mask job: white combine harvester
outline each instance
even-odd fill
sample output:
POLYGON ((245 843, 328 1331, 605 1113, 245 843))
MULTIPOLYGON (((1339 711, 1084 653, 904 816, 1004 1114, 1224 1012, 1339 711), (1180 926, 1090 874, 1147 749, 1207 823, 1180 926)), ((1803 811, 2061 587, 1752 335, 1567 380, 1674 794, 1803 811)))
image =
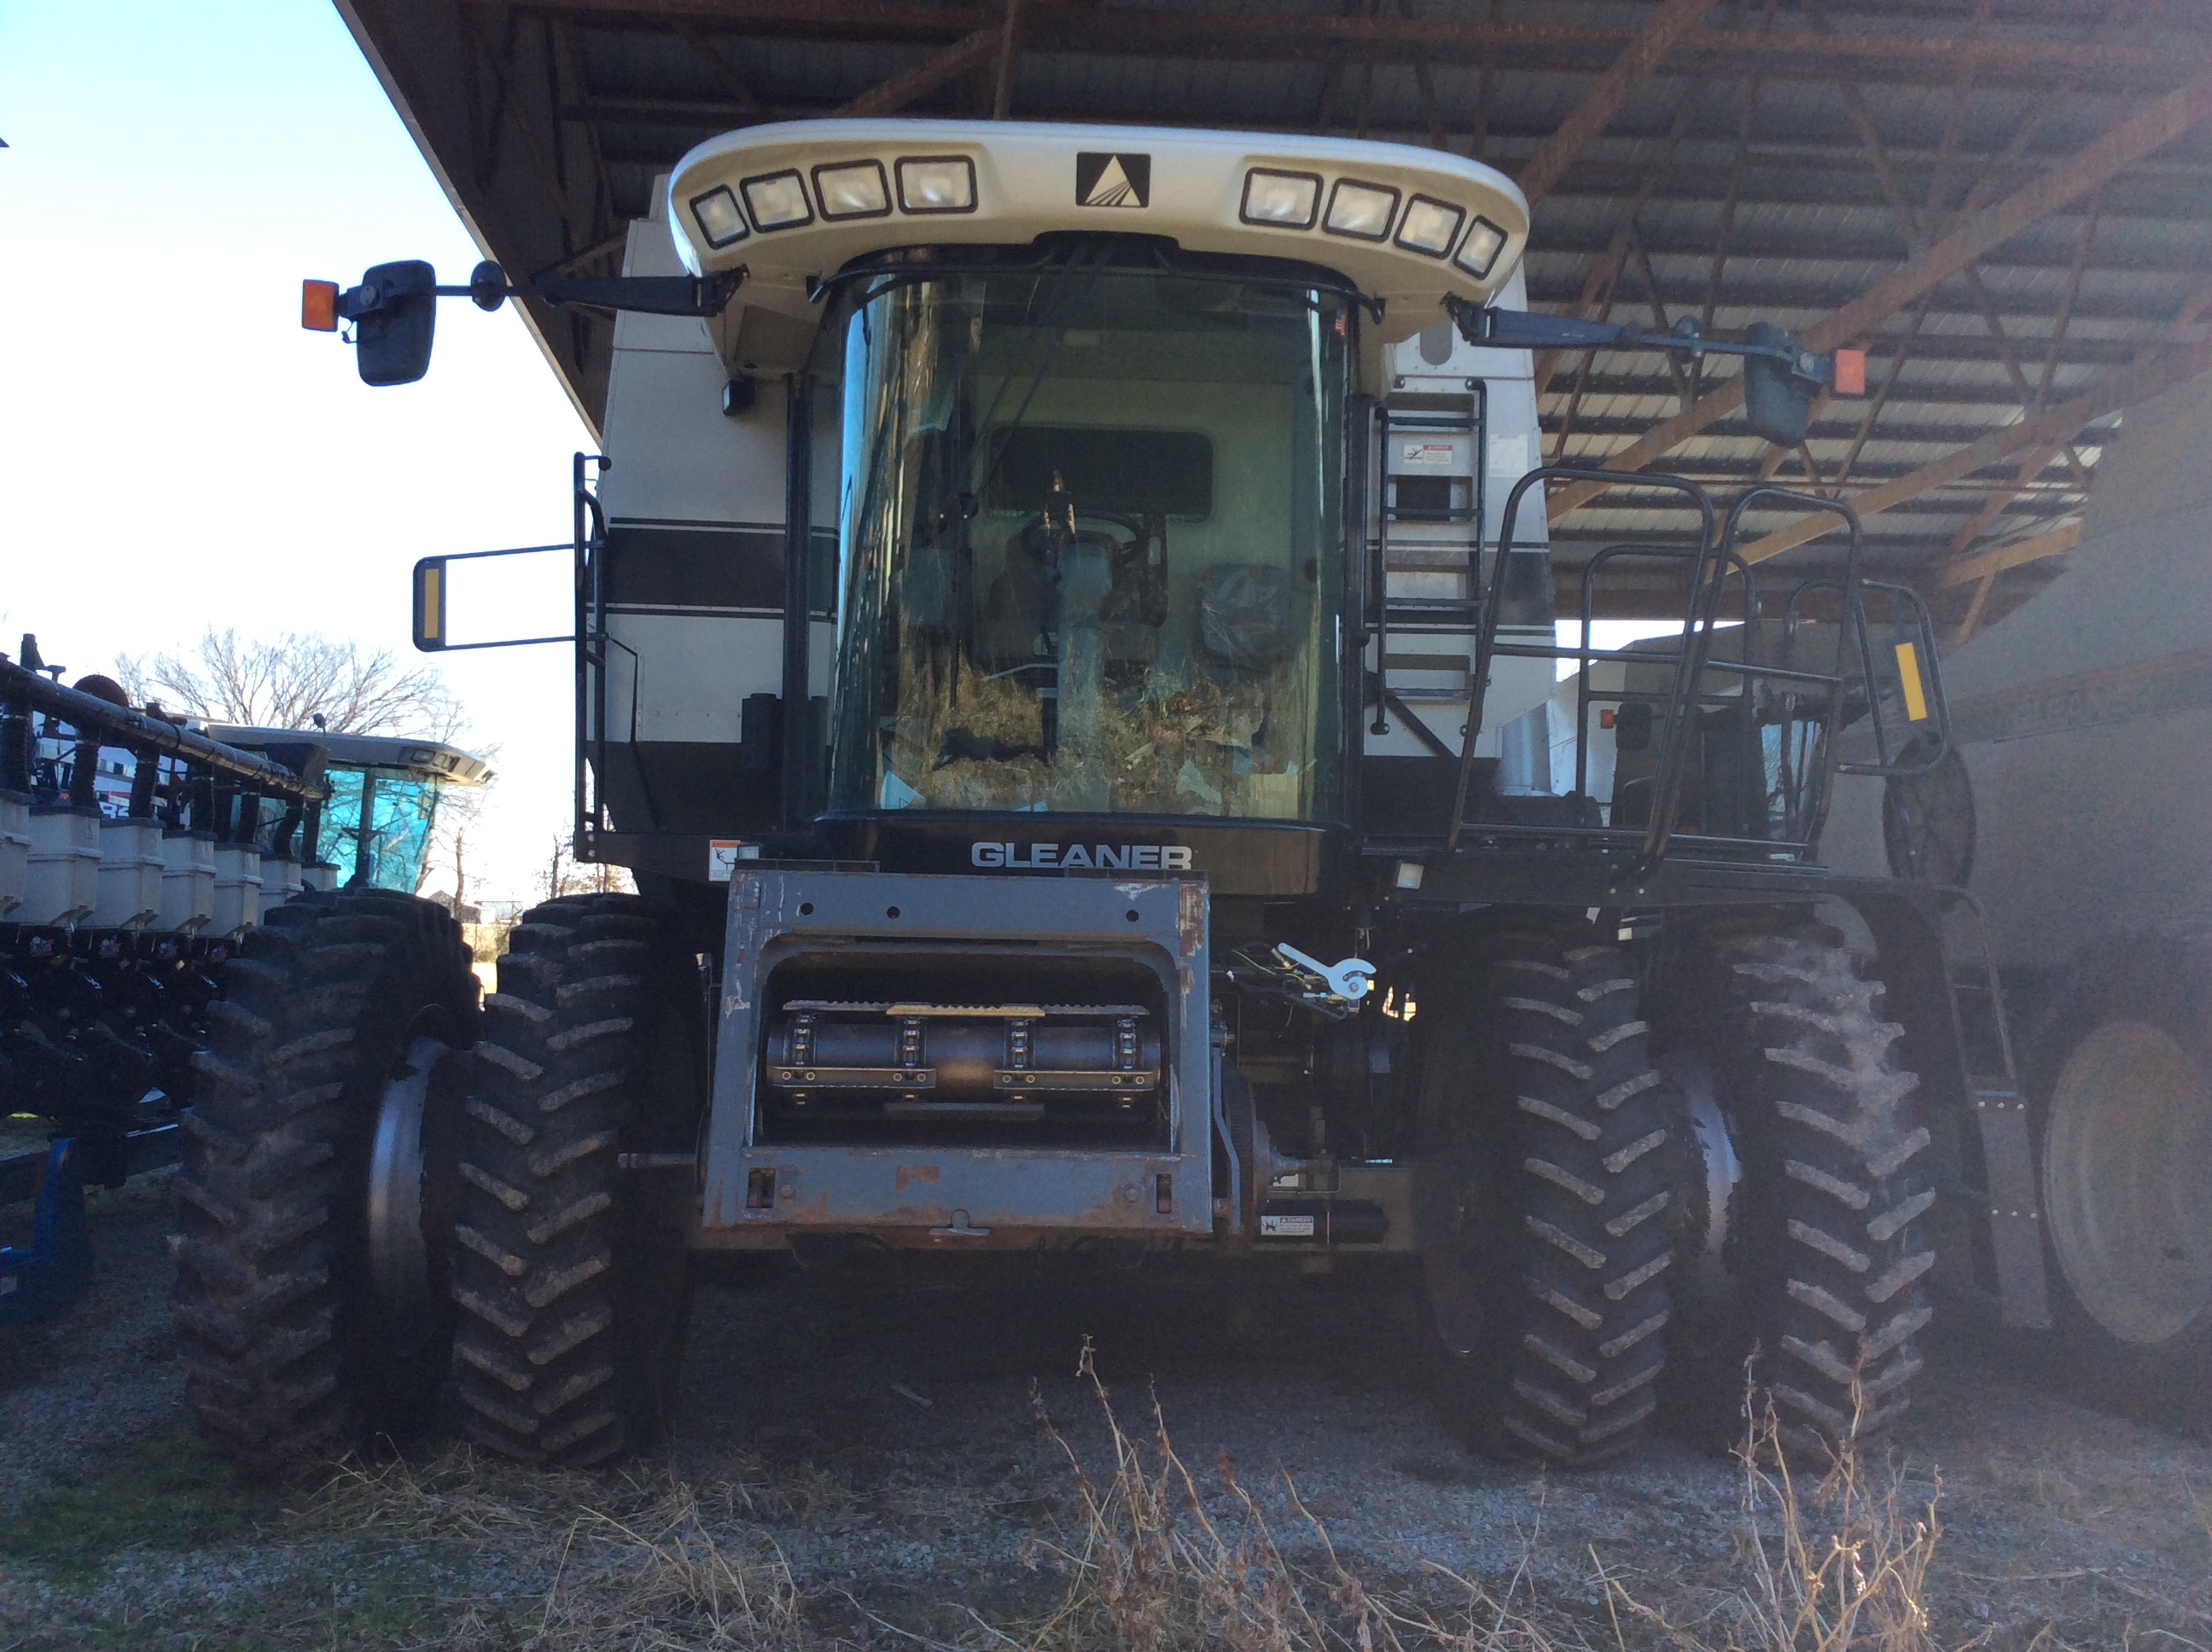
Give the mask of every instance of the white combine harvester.
MULTIPOLYGON (((1285 1266, 1418 1266, 1450 1366, 1455 1417, 1495 1447, 1579 1466, 1626 1449, 1656 1409, 1668 1346, 1720 1354, 1710 1391, 1732 1400, 1753 1345, 1794 1440, 1827 1443, 1876 1431, 1906 1405, 1929 1306, 1935 1149, 1968 1118, 1930 916, 1896 880, 1838 878, 1813 859, 1843 722, 1891 699, 1866 668, 1849 513, 1768 489, 1723 506, 1679 477, 1635 477, 1691 501, 1707 526, 1695 544, 1621 548, 1677 586, 1679 634, 1622 664, 1557 643, 1542 489, 1537 427, 1528 349, 1606 343, 1741 357, 1753 428, 1792 444, 1833 367, 1770 326, 1719 341, 1528 315, 1518 305, 1528 214, 1509 179, 1440 151, 1291 135, 854 119, 757 127, 699 146, 676 167, 617 278, 533 280, 536 295, 618 311, 604 460, 577 458, 573 579, 580 855, 632 867, 641 894, 548 902, 519 924, 477 1038, 435 1015, 434 983, 389 976, 352 1001, 362 1056, 314 1069, 345 1103, 277 1120, 261 1101, 302 1081, 288 1053, 346 1026, 258 985, 216 1033, 216 1089, 188 1160, 179 1303, 193 1406, 241 1465, 277 1470, 419 1417, 447 1365, 476 1440, 533 1462, 603 1461, 663 1426, 690 1259, 871 1250, 1279 1256, 1285 1266), (1847 556, 1819 580, 1762 567, 1779 592, 1829 604, 1814 644, 1762 623, 1718 632, 1753 582, 1731 550, 1759 500, 1833 513, 1847 556), (404 1118, 347 1173, 259 1188, 245 1167, 404 1118), (1603 759, 1539 765, 1525 719, 1552 699, 1561 659, 1585 671, 1573 740, 1603 759), (1890 1005, 1813 914, 1837 895, 1863 910, 1905 993, 1890 1005)), ((310 324, 353 323, 364 379, 404 384, 426 371, 439 295, 496 307, 514 288, 495 265, 450 288, 416 262, 307 289, 310 324)), ((427 648, 498 645, 468 623, 470 584, 528 561, 491 552, 417 566, 416 640, 427 648)), ((282 970, 319 968, 303 937, 282 970)))

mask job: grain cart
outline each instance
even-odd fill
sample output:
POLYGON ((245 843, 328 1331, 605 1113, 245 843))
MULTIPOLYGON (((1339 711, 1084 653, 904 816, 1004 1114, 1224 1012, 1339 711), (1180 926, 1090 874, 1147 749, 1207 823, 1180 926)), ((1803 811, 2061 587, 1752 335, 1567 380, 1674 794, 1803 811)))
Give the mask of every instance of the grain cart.
MULTIPOLYGON (((338 918, 397 913, 434 943, 453 933, 450 916, 413 897, 440 790, 450 784, 481 784, 489 771, 468 755, 434 741, 199 724, 131 708, 118 684, 94 676, 66 688, 27 635, 16 661, 0 657, 0 1118, 27 1119, 47 1144, 0 1157, 0 1206, 29 1202, 30 1243, 0 1250, 0 1323, 44 1316, 69 1306, 89 1280, 82 1192, 176 1160, 180 1134, 208 1121, 187 1111, 210 1078, 198 1056, 261 966, 238 955, 262 927, 289 933, 338 918)), ((463 1027, 473 1023, 463 982, 447 981, 463 1027)))
POLYGON ((1987 909, 1995 966, 2019 1014, 2034 1158, 2029 1201, 2043 1234, 2063 1373, 2094 1400, 2202 1431, 2212 1424, 2212 901, 2199 833, 2209 806, 2205 755, 2212 691, 2201 544, 2212 445, 2212 400, 2200 383, 2131 410, 2103 458, 2069 567, 2042 592, 1944 660, 1955 699, 1959 749, 1922 779, 1853 782, 1838 795, 1832 862, 1967 887, 1987 909))
MULTIPOLYGON (((1575 1465, 1622 1451, 1654 1412, 1669 1337, 1726 1351, 1713 1383, 1732 1401, 1750 1348, 1796 1438, 1832 1442, 1875 1431, 1905 1406, 1929 1309, 1933 1108, 1964 1109, 1931 914, 1891 880, 1841 878, 1812 863, 1840 720, 1886 717, 1927 650, 1923 614, 1904 654, 1871 646, 1849 513, 1766 489, 1724 505, 1680 478, 1637 477, 1694 507, 1698 536, 1607 551, 1559 604, 1589 619, 1597 577, 1629 562, 1675 590, 1672 642, 1621 658, 1557 634, 1543 488, 1585 473, 1539 466, 1530 346, 1632 345, 1740 357, 1754 428, 1796 441, 1811 391, 1835 371, 1771 326, 1728 342, 1533 317, 1520 304, 1526 205, 1501 173, 1433 150, 1299 136, 854 119, 755 127, 692 150, 631 234, 624 277, 532 281, 529 292, 618 312, 605 457, 576 460, 573 546, 579 855, 631 867, 641 894, 551 901, 517 926, 474 1052, 439 1064, 459 1139, 410 1173, 453 1199, 450 1230, 364 1224, 357 1250, 410 1245, 459 1306, 452 1370, 475 1439, 538 1463, 601 1461, 660 1426, 682 1320, 686 1254, 1100 1252, 1419 1263, 1466 1425, 1502 1449, 1575 1465), (1735 549, 1747 508, 1830 510, 1841 572, 1756 580, 1735 549), (1897 1003, 1814 917, 1836 895, 1868 914, 1897 1003), (1563 665, 1579 685, 1564 746, 1548 732, 1563 665)), ((257 1321, 258 1273, 185 1277, 237 1325, 234 1362, 191 1393, 222 1430, 250 1416, 272 1442, 334 1394, 368 1425, 389 1415, 376 1349, 318 1350, 310 1382, 285 1366, 298 1315, 343 1315, 364 1287, 337 1265, 257 1321)), ((368 382, 420 377, 441 295, 495 307, 513 288, 495 265, 448 288, 423 264, 308 288, 310 325, 350 323, 368 382)), ((417 565, 416 641, 429 648, 493 645, 464 620, 466 589, 524 564, 489 552, 417 565)), ((247 1073, 260 1047, 240 1030, 217 1054, 247 1073)), ((1897 768, 1905 724, 1865 767, 1897 768)))

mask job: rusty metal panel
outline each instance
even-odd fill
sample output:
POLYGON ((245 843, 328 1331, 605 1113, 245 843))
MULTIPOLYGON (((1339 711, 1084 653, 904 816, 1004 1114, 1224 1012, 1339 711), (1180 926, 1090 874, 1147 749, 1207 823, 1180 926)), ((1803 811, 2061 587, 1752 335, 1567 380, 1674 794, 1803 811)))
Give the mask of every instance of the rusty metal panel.
POLYGON ((1112 1233, 1211 1234, 1213 1217, 1210 1142, 1212 1109, 1206 890, 1202 878, 995 878, 748 868, 742 861, 730 889, 702 1230, 800 1227, 814 1231, 945 1229, 951 1243, 985 1229, 1112 1233), (1048 956, 1110 955, 1140 963, 1159 980, 1168 1008, 1168 1139, 1156 1150, 763 1144, 757 1130, 763 987, 781 963, 855 944, 956 951, 1012 942, 1048 956))

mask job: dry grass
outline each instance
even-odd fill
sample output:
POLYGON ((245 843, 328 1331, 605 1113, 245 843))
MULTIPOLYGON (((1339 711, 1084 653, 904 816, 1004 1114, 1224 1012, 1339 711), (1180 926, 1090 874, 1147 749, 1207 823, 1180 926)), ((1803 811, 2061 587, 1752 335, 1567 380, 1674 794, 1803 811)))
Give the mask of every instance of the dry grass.
POLYGON ((1597 1647, 1665 1646, 1683 1652, 1942 1652, 1923 1601, 1940 1534, 1935 1491, 1919 1503, 1899 1476, 1871 1477, 1848 1451, 1812 1485, 1802 1484, 1778 1447, 1771 1412, 1755 1422, 1739 1455, 1744 1472, 1738 1587, 1702 1605, 1693 1628, 1642 1603, 1591 1554, 1603 1594, 1599 1618, 1545 1600, 1536 1585, 1534 1534, 1525 1540, 1522 1564, 1499 1591, 1426 1560, 1419 1584, 1371 1589, 1340 1555, 1324 1527, 1285 1477, 1282 1490, 1298 1530, 1295 1559, 1228 1460, 1218 1459, 1205 1487, 1176 1453, 1155 1402, 1149 1452, 1123 1428, 1085 1349, 1082 1364, 1109 1427, 1111 1463, 1095 1473, 1039 1406, 1040 1424, 1065 1454, 1087 1519, 1074 1546, 1031 1540, 1024 1564, 1056 1563, 1070 1579, 1060 1609, 1017 1643, 1036 1652, 1104 1646, 1149 1652, 1219 1648, 1225 1652, 1563 1652, 1597 1647))
MULTIPOLYGON (((404 1541, 434 1540, 495 1564, 509 1586, 453 1606, 445 1628, 407 1645, 526 1652, 785 1652, 861 1645, 1032 1652, 1961 1652, 1990 1641, 1990 1631, 1946 1643, 1932 1627, 1927 1603, 1940 1538, 1939 1484, 1918 1487, 1846 1455, 1816 1478, 1794 1473, 1766 1415, 1746 1432, 1736 1554, 1723 1584, 1679 1579, 1667 1610, 1640 1599, 1593 1549, 1565 1600, 1547 1593, 1540 1531, 1523 1534, 1518 1567, 1487 1583, 1424 1559, 1400 1576, 1364 1577, 1288 1479, 1257 1494, 1224 1456, 1201 1474, 1183 1462, 1154 1402, 1148 1426, 1134 1436, 1124 1425, 1085 1347, 1081 1367, 1105 1426, 1103 1455, 1087 1458, 1036 1401, 1039 1425, 1066 1458, 1074 1515, 1060 1537, 1031 1536, 1018 1556, 1031 1574, 1056 1578, 1057 1602, 1030 1621, 992 1623, 957 1600, 940 1602, 939 1638, 884 1617, 844 1590, 805 1588, 771 1532, 849 1505, 817 1486, 773 1489, 750 1461, 708 1489, 678 1479, 520 1473, 457 1449, 427 1464, 352 1470, 327 1485, 304 1513, 315 1523, 404 1541)), ((2046 1629, 2036 1647, 2062 1647, 2046 1629)))

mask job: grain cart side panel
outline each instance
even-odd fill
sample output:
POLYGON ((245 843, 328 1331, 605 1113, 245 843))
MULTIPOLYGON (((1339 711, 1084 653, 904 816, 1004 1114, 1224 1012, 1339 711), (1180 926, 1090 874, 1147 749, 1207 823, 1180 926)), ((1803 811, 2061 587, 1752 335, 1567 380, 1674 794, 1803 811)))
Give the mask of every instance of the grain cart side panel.
POLYGON ((1212 1233, 1212 1050, 1204 884, 1197 880, 954 877, 775 871, 740 873, 732 888, 700 1242, 773 1245, 795 1230, 873 1233, 893 1242, 1033 1243, 1050 1235, 1179 1238, 1212 1233), (792 1050, 790 1026, 813 1004, 817 980, 881 999, 872 1006, 841 1002, 819 1017, 866 1032, 866 1016, 913 1028, 914 1045, 874 1079, 851 1061, 833 1071, 826 1029, 819 1049, 792 1050), (1105 1036, 1126 1021, 1139 1043, 1111 1072, 1070 1072, 1050 1054, 1055 1024, 1073 1039, 1105 1036), (948 1048, 961 1031, 994 1042, 972 1100, 946 1101, 960 1080, 948 1048), (1010 1125, 1058 1120, 1067 1111, 1059 1145, 1025 1147, 1010 1125), (1076 994, 1093 978, 1130 1014, 1092 1017, 1076 994), (841 1094, 866 1100, 841 1115, 841 1094), (1112 1097, 1130 1079, 1127 1103, 1112 1097))

